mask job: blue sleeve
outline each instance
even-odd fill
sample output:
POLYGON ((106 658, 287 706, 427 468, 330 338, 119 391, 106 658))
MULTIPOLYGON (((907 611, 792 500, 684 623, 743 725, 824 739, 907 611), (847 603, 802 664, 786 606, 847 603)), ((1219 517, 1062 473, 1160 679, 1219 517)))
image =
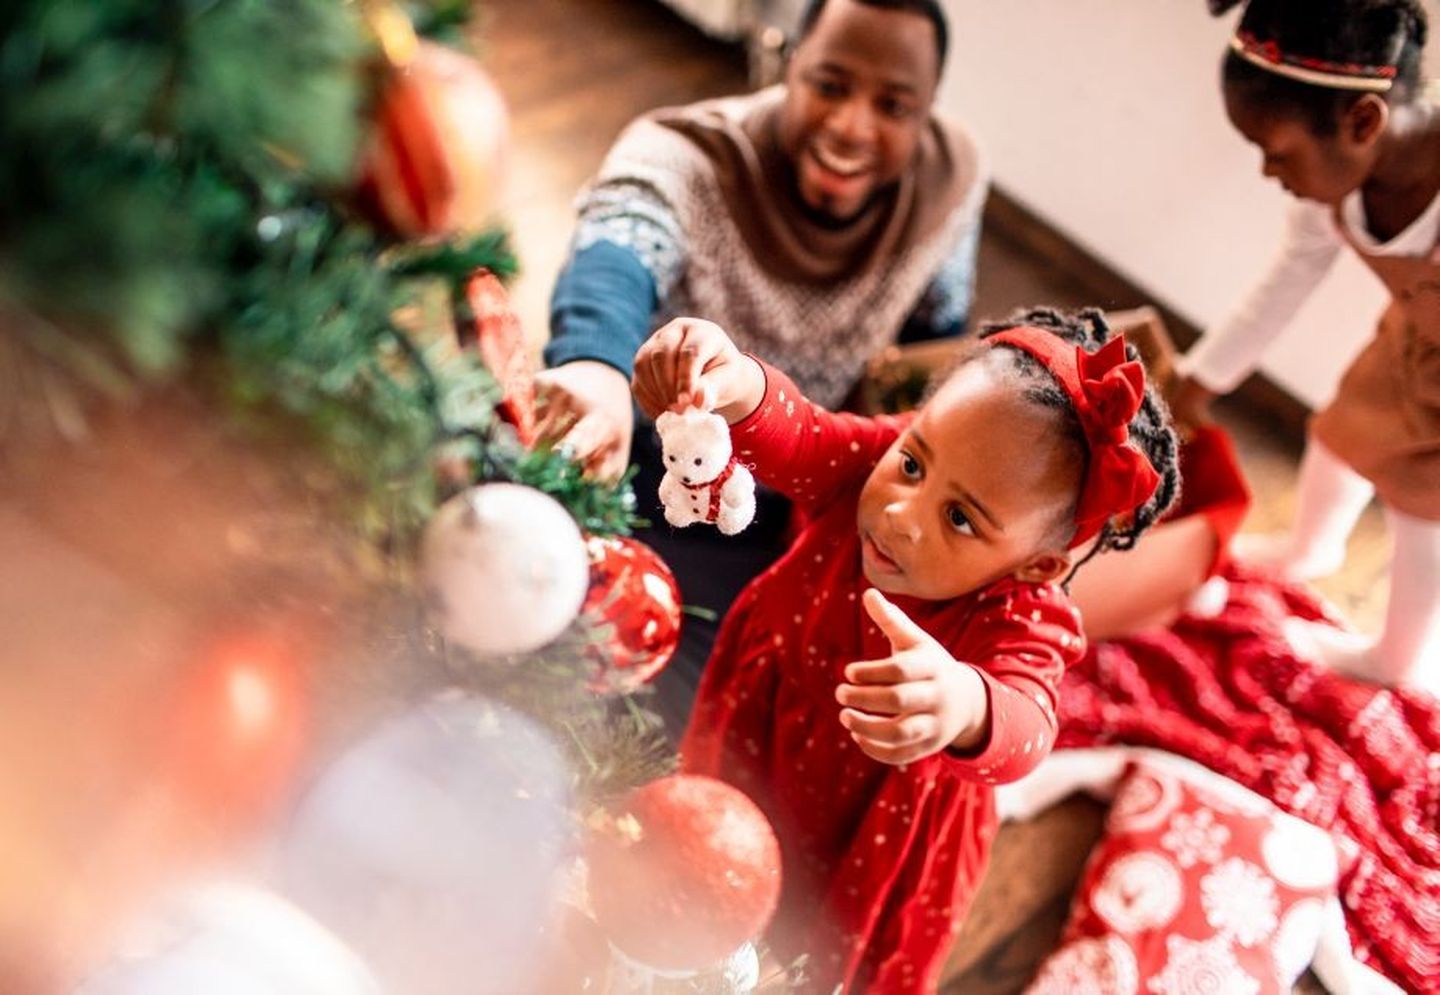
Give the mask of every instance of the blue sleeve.
POLYGON ((559 277, 551 300, 550 341, 543 354, 548 367, 576 360, 596 360, 611 365, 628 377, 633 373, 633 356, 650 332, 660 303, 669 299, 685 267, 685 236, 674 210, 654 187, 636 180, 621 178, 600 183, 587 190, 578 204, 579 218, 568 262, 559 277))
POLYGON ((973 301, 976 265, 980 232, 978 218, 975 224, 967 226, 901 329, 898 339, 900 343, 916 342, 959 335, 965 330, 973 301))
POLYGON ((656 279, 632 250, 609 241, 599 241, 574 253, 558 279, 552 296, 550 320, 551 337, 544 350, 544 362, 550 367, 577 360, 596 360, 612 366, 628 377, 632 374, 634 355, 651 330, 651 321, 657 302, 656 279))

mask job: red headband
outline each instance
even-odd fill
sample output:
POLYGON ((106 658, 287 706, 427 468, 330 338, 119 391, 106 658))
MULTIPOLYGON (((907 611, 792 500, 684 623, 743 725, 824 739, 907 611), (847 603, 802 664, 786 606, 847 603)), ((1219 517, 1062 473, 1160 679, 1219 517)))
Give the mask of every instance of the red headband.
POLYGON ((1389 63, 1376 65, 1336 61, 1284 52, 1275 40, 1263 40, 1250 32, 1241 30, 1231 40, 1231 49, 1246 61, 1280 75, 1315 85, 1344 89, 1374 92, 1384 92, 1390 90, 1398 73, 1398 65, 1389 63))
POLYGON ((1093 355, 1044 329, 1021 325, 988 337, 987 343, 1013 345, 1037 359, 1054 377, 1072 401, 1086 438, 1091 458, 1075 513, 1076 530, 1071 549, 1096 535, 1114 516, 1132 513, 1152 497, 1162 479, 1146 456, 1129 441, 1129 424, 1139 410, 1144 399, 1145 381, 1143 368, 1138 361, 1127 360, 1123 336, 1115 336, 1093 355))

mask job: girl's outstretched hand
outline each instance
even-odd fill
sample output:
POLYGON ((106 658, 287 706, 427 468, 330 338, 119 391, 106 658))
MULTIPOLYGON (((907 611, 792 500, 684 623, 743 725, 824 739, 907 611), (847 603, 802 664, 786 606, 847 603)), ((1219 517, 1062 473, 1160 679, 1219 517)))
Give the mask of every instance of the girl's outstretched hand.
POLYGON ((711 322, 693 318, 677 318, 656 331, 637 351, 631 388, 639 406, 652 419, 665 410, 679 410, 691 406, 714 411, 733 424, 751 413, 764 397, 765 379, 759 364, 741 352, 723 329, 711 322))
POLYGON ((913 762, 951 747, 962 750, 977 746, 988 734, 989 720, 988 694, 975 668, 959 662, 903 612, 872 587, 862 598, 866 611, 890 641, 892 654, 881 660, 857 662, 845 668, 846 683, 838 685, 836 697, 842 706, 840 720, 862 751, 878 761, 897 765, 913 762))

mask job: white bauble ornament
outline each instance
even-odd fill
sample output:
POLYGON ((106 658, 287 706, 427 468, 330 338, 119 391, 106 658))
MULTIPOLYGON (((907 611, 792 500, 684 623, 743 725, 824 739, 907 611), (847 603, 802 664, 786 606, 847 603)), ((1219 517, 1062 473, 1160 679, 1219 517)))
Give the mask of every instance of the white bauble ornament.
POLYGON ((532 719, 480 698, 451 694, 393 718, 350 748, 322 774, 299 805, 280 845, 278 858, 285 894, 351 946, 393 995, 503 995, 531 991, 543 965, 546 924, 554 921, 564 868, 573 846, 568 770, 558 747, 532 719))
POLYGON ((299 910, 274 895, 246 884, 218 883, 193 887, 169 897, 133 928, 124 948, 76 989, 75 995, 348 995, 380 995, 381 988, 365 966, 339 940, 299 910))
POLYGON ((536 489, 516 484, 496 483, 472 487, 445 502, 427 526, 422 549, 422 573, 427 598, 445 638, 480 655, 491 656, 530 652, 554 640, 577 616, 589 587, 589 560, 579 528, 561 504, 536 489))

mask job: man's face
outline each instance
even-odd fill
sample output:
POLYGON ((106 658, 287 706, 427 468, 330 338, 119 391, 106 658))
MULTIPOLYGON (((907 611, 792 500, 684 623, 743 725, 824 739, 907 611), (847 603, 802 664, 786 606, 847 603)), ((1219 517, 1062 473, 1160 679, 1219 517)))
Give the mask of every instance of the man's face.
POLYGON ((787 93, 780 124, 780 143, 794 165, 800 198, 809 209, 838 221, 851 220, 862 211, 876 191, 896 181, 910 162, 931 108, 940 77, 934 25, 922 14, 866 6, 853 0, 829 0, 812 29, 795 50, 786 72, 787 93))

